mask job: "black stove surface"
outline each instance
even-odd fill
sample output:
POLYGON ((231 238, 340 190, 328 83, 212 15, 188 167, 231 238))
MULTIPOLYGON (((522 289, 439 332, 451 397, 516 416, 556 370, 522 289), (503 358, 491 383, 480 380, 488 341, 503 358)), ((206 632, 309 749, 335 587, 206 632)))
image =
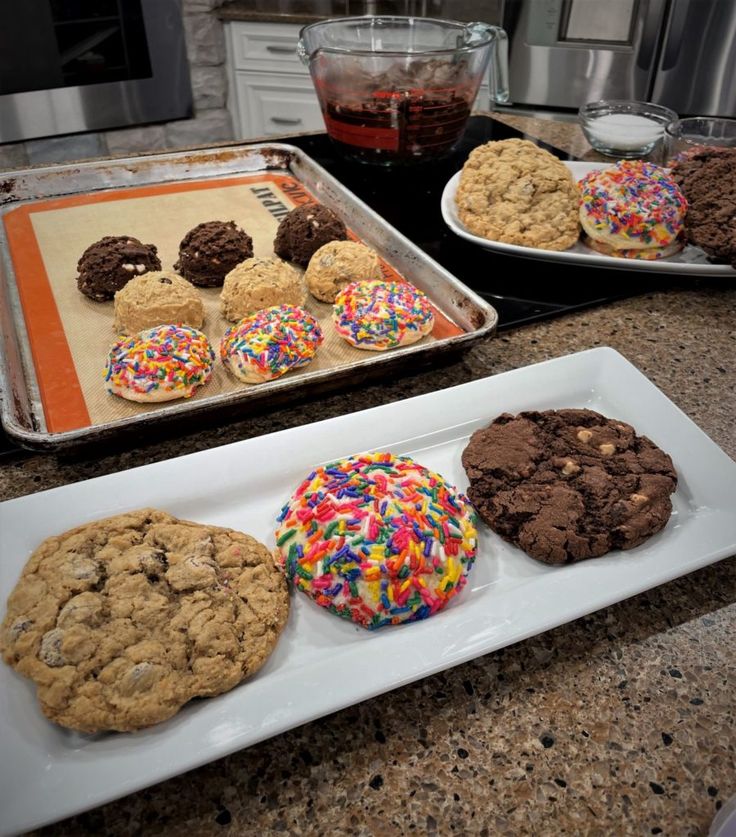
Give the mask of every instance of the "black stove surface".
MULTIPOLYGON (((494 306, 499 313, 499 331, 651 290, 662 282, 652 275, 615 270, 594 270, 588 267, 565 263, 520 259, 485 250, 456 236, 444 223, 440 209, 440 199, 446 183, 462 166, 471 150, 486 141, 524 137, 519 131, 485 116, 473 116, 470 120, 463 140, 452 156, 439 163, 400 168, 383 168, 345 161, 339 158, 326 135, 299 137, 286 141, 301 148, 378 213, 453 274, 494 306)), ((559 150, 543 143, 538 143, 562 159, 575 159, 559 150)))

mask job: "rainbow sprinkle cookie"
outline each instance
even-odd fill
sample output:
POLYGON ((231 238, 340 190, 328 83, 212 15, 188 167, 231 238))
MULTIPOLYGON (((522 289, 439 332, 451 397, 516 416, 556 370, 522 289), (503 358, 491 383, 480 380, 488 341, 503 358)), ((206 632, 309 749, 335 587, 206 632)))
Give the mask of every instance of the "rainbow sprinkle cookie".
POLYGON ((315 469, 300 485, 279 516, 277 532, 277 558, 294 585, 330 611, 370 629, 423 619, 436 613, 463 588, 477 551, 476 515, 467 499, 439 476, 406 457, 396 457, 389 453, 373 453, 350 457, 315 469))
POLYGON ((244 318, 237 324, 227 330, 220 344, 220 356, 226 368, 240 380, 246 383, 257 383, 274 379, 310 362, 323 340, 323 333, 316 319, 300 306, 281 305, 266 308, 244 318))
POLYGON ((351 283, 338 293, 333 309, 333 321, 340 336, 357 348, 376 351, 381 351, 415 342, 431 332, 434 322, 432 307, 426 295, 408 283, 362 280, 351 283))
POLYGON ((592 248, 611 255, 612 250, 619 251, 615 254, 627 258, 663 258, 676 252, 683 247, 683 228, 687 203, 676 183, 664 169, 651 163, 639 161, 620 161, 613 168, 589 173, 578 183, 581 191, 580 222, 587 237, 585 241, 592 248))
POLYGON ((129 400, 139 402, 161 402, 190 397, 196 388, 206 383, 210 378, 215 357, 206 336, 195 328, 183 325, 162 325, 141 332, 133 337, 120 339, 111 347, 105 369, 105 384, 109 392, 129 400))

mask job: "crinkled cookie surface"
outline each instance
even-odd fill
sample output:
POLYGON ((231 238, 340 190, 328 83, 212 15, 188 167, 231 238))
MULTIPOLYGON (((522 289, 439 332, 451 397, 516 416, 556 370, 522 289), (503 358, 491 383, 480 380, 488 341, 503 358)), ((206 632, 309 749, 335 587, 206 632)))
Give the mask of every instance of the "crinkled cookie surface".
POLYGON ((262 666, 276 644, 288 616, 287 586, 268 549, 250 536, 228 529, 182 521, 160 510, 144 509, 84 525, 44 541, 33 553, 8 601, 7 612, 0 631, 0 650, 6 663, 35 682, 42 711, 54 722, 86 733, 107 730, 130 731, 168 719, 193 697, 214 696, 230 689, 262 666))
POLYGON ((553 155, 528 140, 511 139, 488 143, 475 149, 470 155, 463 168, 456 195, 458 217, 471 233, 486 238, 511 244, 551 250, 566 250, 578 240, 578 190, 568 169, 553 155))

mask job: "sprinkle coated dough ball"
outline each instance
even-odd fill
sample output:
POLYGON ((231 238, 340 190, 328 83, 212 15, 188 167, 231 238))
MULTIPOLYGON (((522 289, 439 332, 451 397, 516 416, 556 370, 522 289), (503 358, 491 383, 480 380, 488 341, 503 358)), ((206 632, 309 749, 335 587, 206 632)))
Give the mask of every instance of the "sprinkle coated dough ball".
POLYGON ((270 307, 245 318, 226 332, 220 344, 220 355, 224 365, 234 376, 245 383, 254 384, 277 378, 310 362, 323 340, 323 334, 317 321, 309 312, 297 306, 284 305, 270 307))
POLYGON ((337 295, 333 311, 333 320, 337 333, 356 348, 375 351, 381 351, 415 342, 431 332, 434 322, 434 317, 431 304, 425 294, 407 282, 390 282, 358 281, 347 286, 337 295))
POLYGON ((215 357, 206 337, 202 332, 188 326, 162 325, 142 332, 132 337, 119 340, 111 347, 105 370, 105 385, 109 392, 131 401, 144 403, 161 402, 190 397, 198 387, 206 383, 210 378, 215 357))
POLYGON ((368 629, 427 618, 443 608, 464 586, 477 551, 476 515, 466 498, 440 476, 407 458, 385 453, 373 453, 350 457, 315 469, 297 489, 278 517, 277 556, 289 580, 321 606, 368 629))
POLYGON ((203 326, 205 316, 204 305, 197 290, 187 281, 171 271, 151 271, 133 279, 114 295, 114 327, 120 334, 133 334, 158 325, 172 323, 188 325, 199 330, 203 326))
POLYGON ((351 241, 332 241, 320 247, 311 258, 305 274, 305 279, 309 292, 316 298, 323 302, 334 303, 337 294, 347 285, 354 281, 363 280, 381 280, 382 276, 378 255, 370 248, 360 243, 351 241))
POLYGON ((229 322, 237 322, 247 316, 265 308, 281 305, 303 306, 306 301, 303 281, 297 270, 281 259, 250 258, 237 265, 225 278, 219 304, 223 315, 229 322))

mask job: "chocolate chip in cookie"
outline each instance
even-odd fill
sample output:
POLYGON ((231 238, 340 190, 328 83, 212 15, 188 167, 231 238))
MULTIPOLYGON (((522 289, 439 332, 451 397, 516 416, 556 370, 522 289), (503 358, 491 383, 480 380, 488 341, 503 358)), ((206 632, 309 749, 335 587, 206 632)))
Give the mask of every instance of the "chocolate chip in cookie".
POLYGON ((251 537, 233 530, 183 521, 161 511, 146 509, 87 524, 44 541, 33 553, 8 601, 7 613, 0 629, 0 651, 6 663, 36 682, 38 698, 45 715, 58 724, 83 732, 130 731, 170 718, 193 697, 213 696, 228 690, 259 669, 274 648, 288 616, 288 594, 285 581, 268 549, 251 537))
POLYGON ((569 409, 501 415, 485 428, 474 432, 461 458, 470 481, 468 495, 484 521, 502 537, 526 551, 532 557, 548 564, 563 564, 600 556, 613 549, 627 549, 637 546, 666 525, 672 510, 670 496, 677 487, 677 476, 671 458, 646 437, 637 435, 632 426, 589 410, 569 409))

